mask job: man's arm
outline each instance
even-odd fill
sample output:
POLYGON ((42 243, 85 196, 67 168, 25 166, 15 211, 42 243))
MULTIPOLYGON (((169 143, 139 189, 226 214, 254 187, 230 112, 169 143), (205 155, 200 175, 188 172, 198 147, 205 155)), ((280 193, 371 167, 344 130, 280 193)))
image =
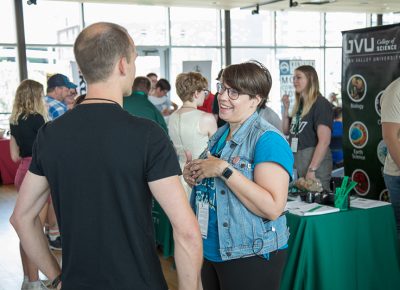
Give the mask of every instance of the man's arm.
POLYGON ((22 246, 29 257, 47 277, 51 280, 55 279, 61 271, 56 259, 51 253, 48 246, 47 241, 43 233, 43 229, 39 217, 39 213, 43 207, 47 200, 49 192, 49 186, 46 178, 42 176, 36 175, 28 171, 21 186, 14 211, 10 219, 11 223, 15 229, 20 239, 22 246))
POLYGON ((167 215, 172 225, 175 245, 175 258, 178 275, 179 289, 199 289, 200 281, 200 271, 202 263, 202 241, 198 223, 191 208, 190 207, 183 187, 178 176, 173 176, 150 182, 149 186, 155 198, 159 203, 167 215))
POLYGON ((400 143, 399 139, 400 135, 400 123, 384 122, 382 122, 382 131, 383 139, 389 151, 390 155, 395 163, 396 163, 397 167, 400 168, 400 143))

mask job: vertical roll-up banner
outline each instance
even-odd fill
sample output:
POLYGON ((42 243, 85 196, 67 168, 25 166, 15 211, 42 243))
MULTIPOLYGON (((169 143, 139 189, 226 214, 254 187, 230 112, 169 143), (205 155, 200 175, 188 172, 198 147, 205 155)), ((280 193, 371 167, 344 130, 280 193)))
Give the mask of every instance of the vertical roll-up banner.
POLYGON ((385 88, 395 79, 400 76, 400 24, 390 25, 342 32, 343 39, 342 52, 342 92, 343 114, 343 135, 344 169, 345 175, 349 176, 358 183, 355 190, 358 195, 373 199, 388 200, 388 196, 383 177, 383 168, 387 150, 382 138, 380 99, 385 88))

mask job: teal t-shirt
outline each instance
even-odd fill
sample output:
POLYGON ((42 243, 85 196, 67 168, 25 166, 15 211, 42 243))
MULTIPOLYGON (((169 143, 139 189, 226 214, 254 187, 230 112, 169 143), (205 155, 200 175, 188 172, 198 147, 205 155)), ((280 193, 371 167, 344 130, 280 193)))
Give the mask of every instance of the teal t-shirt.
MULTIPOLYGON (((209 216, 207 238, 203 240, 203 248, 204 256, 207 260, 215 262, 222 262, 222 261, 219 251, 219 242, 217 218, 217 210, 216 191, 214 178, 207 178, 202 180, 202 182, 194 187, 195 192, 204 197, 202 201, 208 201, 209 207, 209 216)), ((256 145, 254 160, 254 168, 258 163, 267 162, 273 162, 279 164, 288 172, 289 176, 292 176, 293 162, 293 155, 285 139, 278 133, 271 131, 266 131, 259 139, 256 145)), ((229 130, 228 129, 212 149, 210 153, 214 155, 220 153, 225 145, 229 130)), ((288 248, 286 245, 280 249, 288 248)), ((263 256, 268 259, 270 255, 263 256)))

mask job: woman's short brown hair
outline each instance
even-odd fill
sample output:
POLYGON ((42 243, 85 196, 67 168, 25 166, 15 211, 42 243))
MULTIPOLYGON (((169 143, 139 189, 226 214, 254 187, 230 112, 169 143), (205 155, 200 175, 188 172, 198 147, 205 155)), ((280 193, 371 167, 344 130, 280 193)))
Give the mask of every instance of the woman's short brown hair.
POLYGON ((176 88, 176 91, 179 97, 183 102, 188 101, 193 101, 193 95, 196 91, 200 91, 208 87, 208 83, 205 77, 200 74, 201 73, 193 72, 189 72, 187 73, 182 73, 177 76, 175 84, 176 88))
POLYGON ((254 60, 249 61, 244 63, 231 65, 227 67, 223 70, 221 82, 225 83, 240 93, 244 94, 248 94, 251 98, 255 98, 257 94, 261 97, 261 101, 258 107, 263 108, 268 99, 269 94, 272 84, 272 79, 269 71, 264 65, 259 62, 254 60))

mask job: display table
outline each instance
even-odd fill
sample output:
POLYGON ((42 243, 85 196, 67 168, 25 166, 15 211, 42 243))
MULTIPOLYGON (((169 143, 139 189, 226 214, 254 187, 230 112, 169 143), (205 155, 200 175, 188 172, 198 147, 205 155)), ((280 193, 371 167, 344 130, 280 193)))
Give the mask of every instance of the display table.
POLYGON ((1 138, 3 139, 0 139, 0 166, 1 182, 3 185, 8 184, 13 184, 16 173, 18 166, 19 165, 15 163, 11 160, 10 151, 10 140, 5 138, 1 138))
POLYGON ((400 258, 393 210, 390 205, 371 209, 351 209, 347 211, 323 215, 304 217, 287 214, 288 225, 290 230, 288 257, 282 279, 281 290, 297 290, 301 289, 314 290, 377 290, 381 289, 390 290, 400 289, 400 258))
POLYGON ((163 257, 167 258, 174 255, 174 245, 172 227, 169 220, 167 216, 157 201, 153 199, 152 213, 154 229, 155 229, 155 236, 156 244, 162 248, 163 257))

